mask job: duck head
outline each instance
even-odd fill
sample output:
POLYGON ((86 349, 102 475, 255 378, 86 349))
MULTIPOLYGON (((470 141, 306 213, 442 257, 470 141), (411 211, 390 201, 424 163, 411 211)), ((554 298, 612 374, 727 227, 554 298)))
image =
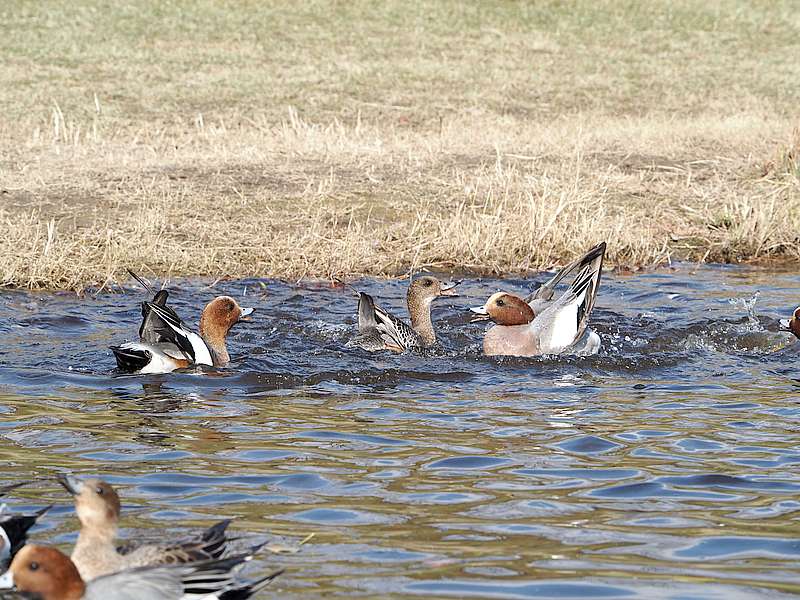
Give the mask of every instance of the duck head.
POLYGON ((794 334, 798 338, 800 338, 800 307, 797 307, 793 313, 791 319, 780 319, 780 325, 782 329, 789 331, 794 334))
POLYGON ((407 293, 407 302, 409 307, 417 305, 420 306, 430 304, 436 297, 443 296, 458 296, 454 290, 456 286, 460 284, 460 281, 447 284, 443 284, 439 279, 433 276, 426 275, 415 278, 409 286, 407 293))
POLYGON ((26 545, 17 554, 8 570, 0 579, 0 589, 14 588, 26 594, 31 594, 43 600, 81 600, 85 591, 85 585, 71 560, 57 549, 34 545, 26 545))
POLYGON ((241 321, 248 320, 254 309, 250 308, 242 308, 235 299, 229 296, 218 296, 206 305, 201 315, 199 331, 202 337, 216 354, 219 364, 225 364, 230 360, 225 343, 226 337, 232 327, 241 321))
POLYGON ((74 497, 76 513, 82 526, 92 531, 111 536, 115 533, 121 510, 121 503, 118 495, 112 486, 106 482, 95 478, 82 480, 70 475, 61 473, 57 477, 58 482, 74 497))
POLYGON ((502 292, 499 292, 492 295, 487 301, 484 306, 470 309, 476 316, 471 322, 490 320, 499 325, 507 326, 524 325, 533 321, 535 314, 532 308, 522 299, 514 295, 502 292))

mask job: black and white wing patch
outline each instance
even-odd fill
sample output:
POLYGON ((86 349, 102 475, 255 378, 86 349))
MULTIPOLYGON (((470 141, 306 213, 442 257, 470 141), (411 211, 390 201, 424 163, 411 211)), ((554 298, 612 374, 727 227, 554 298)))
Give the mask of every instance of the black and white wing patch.
POLYGON ((210 350, 201 337, 185 327, 176 313, 168 307, 162 307, 151 302, 147 302, 151 317, 158 320, 156 327, 162 339, 162 343, 172 343, 188 356, 195 364, 214 365, 210 350))
POLYGON ((164 342, 161 332, 163 328, 163 324, 157 316, 153 314, 149 304, 158 305, 173 315, 175 319, 180 320, 176 313, 172 309, 167 306, 168 294, 168 290, 161 290, 156 293, 152 302, 143 302, 141 307, 142 321, 139 330, 140 341, 152 344, 156 344, 164 342))
POLYGON ((375 308, 375 315, 377 323, 377 329, 380 333, 387 347, 399 351, 404 351, 411 348, 420 347, 423 345, 419 336, 416 331, 406 323, 390 314, 377 306, 375 308))

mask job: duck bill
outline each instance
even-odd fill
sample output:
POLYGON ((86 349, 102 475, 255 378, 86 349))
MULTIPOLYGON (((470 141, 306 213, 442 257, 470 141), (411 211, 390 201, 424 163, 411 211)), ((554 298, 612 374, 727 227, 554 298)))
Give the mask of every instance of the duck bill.
POLYGON ((780 319, 779 322, 779 329, 787 331, 791 331, 791 321, 788 319, 780 319))
POLYGON ((247 308, 241 308, 241 312, 240 316, 238 320, 241 321, 249 321, 250 317, 253 313, 255 309, 253 307, 249 307, 247 308))
POLYGON ((481 306, 482 307, 473 307, 469 309, 473 314, 473 315, 470 321, 472 323, 480 322, 490 320, 490 317, 485 307, 481 306))
POLYGON ((11 570, 7 570, 4 574, 0 576, 0 589, 13 589, 14 585, 13 574, 11 570))
POLYGON ((72 495, 76 495, 80 494, 83 484, 83 482, 73 476, 63 473, 59 473, 56 477, 57 481, 66 489, 66 491, 72 495))
POLYGON ((446 286, 442 286, 440 291, 440 295, 445 296, 449 296, 454 297, 458 296, 458 293, 454 291, 457 286, 461 284, 461 280, 453 282, 446 286))

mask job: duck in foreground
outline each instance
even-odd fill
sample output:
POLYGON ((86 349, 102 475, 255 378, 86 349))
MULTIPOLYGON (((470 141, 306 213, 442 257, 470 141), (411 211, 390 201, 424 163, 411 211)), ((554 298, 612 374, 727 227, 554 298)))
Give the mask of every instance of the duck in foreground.
POLYGON ((780 319, 780 325, 781 329, 791 332, 795 337, 800 338, 800 306, 794 310, 791 319, 780 319))
MULTIPOLYGON (((156 373, 166 373, 193 365, 222 366, 231 361, 226 345, 226 337, 231 328, 240 321, 245 320, 253 312, 254 308, 242 308, 231 296, 218 296, 206 305, 200 319, 199 335, 186 327, 174 310, 167 305, 168 291, 163 289, 154 294, 153 300, 142 302, 142 321, 139 331, 140 342, 128 342, 111 348, 120 370, 141 374, 156 373)), ((149 285, 133 272, 129 271, 132 276, 151 293, 153 292, 149 285)))
POLYGON ((358 318, 358 334, 345 345, 349 347, 359 347, 367 351, 390 350, 401 352, 414 348, 427 348, 437 344, 437 339, 431 316, 431 305, 434 299, 440 296, 456 296, 454 289, 460 282, 445 284, 435 277, 426 275, 412 280, 407 292, 407 306, 411 321, 411 326, 376 305, 371 295, 359 291, 358 318))
POLYGON ((278 571, 257 580, 249 582, 237 582, 233 571, 242 564, 252 559, 252 552, 224 559, 204 561, 185 565, 169 565, 131 569, 108 575, 86 582, 70 559, 57 549, 35 545, 27 545, 14 558, 9 569, 0 579, 0 589, 15 589, 17 593, 0 594, 3 598, 36 598, 40 600, 246 600, 265 587, 283 571, 278 571))
POLYGON ((485 355, 535 356, 549 354, 572 354, 585 355, 598 353, 600 346, 600 337, 586 326, 593 307, 599 286, 606 245, 604 241, 593 248, 581 258, 563 268, 552 278, 525 299, 508 293, 500 292, 493 294, 482 307, 470 309, 479 316, 472 321, 491 320, 496 324, 485 333, 483 345, 485 355), (553 299, 555 286, 566 276, 573 272, 577 272, 571 286, 560 296, 553 299))
POLYGON ((226 520, 214 525, 197 538, 170 543, 129 545, 120 550, 115 543, 121 507, 119 497, 111 485, 99 479, 81 479, 65 474, 59 474, 56 479, 74 498, 76 512, 81 524, 81 529, 71 559, 83 579, 88 581, 100 576, 136 567, 192 562, 220 558, 225 551, 227 542, 226 530, 231 521, 226 520))

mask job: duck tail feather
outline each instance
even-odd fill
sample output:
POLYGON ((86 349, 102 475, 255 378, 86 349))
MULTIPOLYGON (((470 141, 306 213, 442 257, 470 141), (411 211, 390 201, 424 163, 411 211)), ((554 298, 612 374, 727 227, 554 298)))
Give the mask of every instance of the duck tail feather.
POLYGON ((358 315, 358 328, 359 332, 363 332, 374 329, 377 325, 375 304, 373 299, 370 295, 363 292, 359 292, 358 315))
POLYGON ((146 366, 152 358, 151 352, 144 349, 135 348, 128 346, 109 346, 113 353, 119 369, 126 372, 135 372, 140 370, 146 366))

